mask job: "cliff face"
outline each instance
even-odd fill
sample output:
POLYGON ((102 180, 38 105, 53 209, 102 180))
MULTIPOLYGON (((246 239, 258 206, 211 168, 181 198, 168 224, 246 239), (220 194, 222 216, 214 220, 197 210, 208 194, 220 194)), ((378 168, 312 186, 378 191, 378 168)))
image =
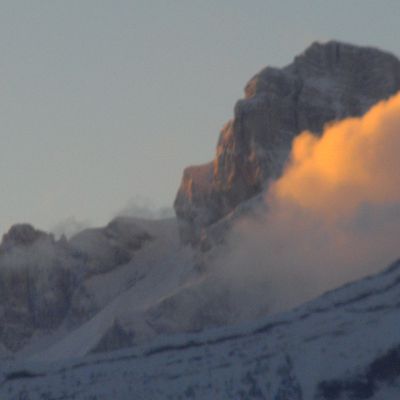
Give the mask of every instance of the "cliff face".
POLYGON ((400 89, 400 61, 392 55, 373 48, 361 47, 335 42, 329 42, 324 44, 314 43, 290 64, 282 69, 267 67, 254 76, 245 87, 245 97, 237 102, 234 111, 234 118, 225 125, 221 132, 214 159, 211 163, 187 168, 184 172, 182 182, 177 194, 174 206, 179 221, 182 240, 186 243, 198 243, 207 228, 231 212, 241 203, 260 193, 267 185, 269 180, 274 179, 280 175, 287 160, 293 138, 306 129, 319 134, 326 123, 347 117, 362 115, 375 103, 392 95, 400 89))

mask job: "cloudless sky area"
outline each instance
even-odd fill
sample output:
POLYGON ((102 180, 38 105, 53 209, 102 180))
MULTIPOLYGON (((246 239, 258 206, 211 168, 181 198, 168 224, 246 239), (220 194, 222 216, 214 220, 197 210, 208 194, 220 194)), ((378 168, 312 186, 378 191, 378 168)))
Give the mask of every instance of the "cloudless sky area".
POLYGON ((244 84, 265 65, 284 66, 312 42, 336 39, 357 44, 376 46, 400 56, 400 1, 338 0, 249 1, 227 0, 178 1, 92 0, 0 0, 0 233, 4 233, 14 222, 29 222, 42 229, 51 229, 61 221, 71 218, 93 225, 105 224, 120 211, 136 203, 158 207, 172 205, 185 166, 207 162, 213 158, 220 129, 233 114, 234 103, 242 96, 244 84))

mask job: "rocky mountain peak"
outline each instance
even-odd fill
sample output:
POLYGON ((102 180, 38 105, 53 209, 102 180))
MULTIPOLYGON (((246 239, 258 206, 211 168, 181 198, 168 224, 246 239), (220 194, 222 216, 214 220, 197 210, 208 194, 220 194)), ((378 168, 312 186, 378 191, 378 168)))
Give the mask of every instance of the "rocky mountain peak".
POLYGON ((37 241, 41 239, 47 238, 51 238, 52 236, 42 231, 35 229, 32 225, 28 224, 16 224, 11 227, 7 233, 3 235, 2 241, 0 245, 0 251, 6 251, 14 247, 25 247, 29 246, 33 244, 37 241))
POLYGON ((324 43, 314 42, 289 65, 283 68, 266 67, 253 77, 245 87, 245 96, 235 104, 234 118, 225 125, 220 134, 214 159, 211 163, 187 168, 184 172, 182 182, 177 194, 174 206, 180 225, 181 237, 185 243, 198 244, 209 228, 233 211, 240 204, 262 192, 270 180, 280 176, 289 154, 293 138, 304 130, 321 133, 325 123, 351 116, 360 116, 378 101, 389 97, 400 90, 400 61, 389 53, 370 47, 361 47, 334 41, 324 43))

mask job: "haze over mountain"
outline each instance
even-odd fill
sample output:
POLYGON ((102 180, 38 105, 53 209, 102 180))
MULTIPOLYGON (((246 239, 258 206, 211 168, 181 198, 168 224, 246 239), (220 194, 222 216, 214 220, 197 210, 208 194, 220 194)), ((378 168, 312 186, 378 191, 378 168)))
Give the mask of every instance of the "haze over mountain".
MULTIPOLYGON (((185 169, 175 203, 177 218, 150 220, 119 216, 104 227, 86 229, 71 236, 56 238, 27 224, 13 226, 3 238, 0 248, 0 339, 2 355, 23 364, 12 364, 5 373, 4 387, 15 397, 23 392, 14 385, 14 380, 30 378, 37 382, 35 373, 15 372, 16 366, 55 361, 136 346, 138 353, 124 353, 117 361, 165 352, 163 342, 167 339, 166 352, 185 349, 195 357, 210 343, 227 343, 233 353, 213 383, 204 376, 204 366, 192 364, 202 376, 191 379, 177 369, 177 382, 189 380, 186 394, 171 385, 169 398, 204 398, 219 390, 221 400, 243 390, 254 398, 263 398, 269 390, 279 399, 296 400, 309 398, 334 399, 351 392, 361 378, 374 381, 359 398, 379 398, 382 393, 380 384, 389 385, 389 391, 397 384, 399 372, 396 368, 383 375, 373 373, 375 362, 385 363, 386 357, 398 359, 398 337, 393 333, 390 344, 370 328, 380 347, 372 350, 369 358, 358 356, 368 343, 355 341, 372 314, 390 331, 399 319, 397 300, 399 295, 398 264, 386 272, 339 290, 287 314, 265 317, 290 309, 343 284, 381 271, 399 257, 400 211, 399 160, 397 156, 400 143, 400 60, 384 51, 331 41, 313 44, 283 69, 267 67, 250 80, 245 89, 245 98, 236 102, 234 119, 222 129, 213 163, 185 169), (348 379, 335 369, 318 378, 309 370, 309 376, 300 376, 297 370, 303 361, 296 346, 307 348, 307 361, 316 353, 328 370, 328 356, 324 352, 337 320, 342 333, 333 335, 333 352, 343 351, 351 346, 358 346, 356 361, 335 360, 346 364, 351 373, 348 379), (240 367, 239 381, 230 386, 225 375, 233 372, 233 365, 244 360, 232 356, 247 341, 253 346, 247 360, 250 367, 240 367), (287 358, 277 357, 270 366, 256 359, 275 340, 287 350, 287 358), (313 323, 328 327, 319 333, 317 347, 306 347, 313 327, 301 320, 320 313, 313 323), (265 385, 259 381, 262 368, 272 368, 280 378, 265 385), (299 326, 300 340, 284 331, 285 341, 280 343, 278 326, 299 326), (362 317, 348 324, 349 315, 354 312, 353 303, 362 317), (261 350, 252 334, 260 335, 265 347, 261 350), (185 333, 203 331, 187 340, 185 333), (184 334, 168 339, 164 337, 175 333, 184 334), (225 330, 207 331, 223 325, 225 330), (160 343, 153 351, 150 343, 160 343), (271 328, 275 339, 268 339, 271 328), (251 322, 261 318, 268 322, 251 322), (243 323, 240 329, 231 326, 243 323)), ((40 386, 48 384, 56 399, 65 388, 49 378, 48 366, 34 398, 44 393, 40 386)), ((111 389, 86 382, 85 392, 99 391, 99 398, 108 398, 111 389)), ((152 398, 161 398, 166 380, 153 389, 152 398)), ((211 361, 217 365, 229 356, 224 349, 211 361)), ((106 375, 116 379, 105 356, 106 375)), ((134 388, 122 392, 118 398, 131 398, 134 388)), ((139 386, 143 397, 146 385, 139 386)), ((149 374, 155 366, 149 361, 149 374)))

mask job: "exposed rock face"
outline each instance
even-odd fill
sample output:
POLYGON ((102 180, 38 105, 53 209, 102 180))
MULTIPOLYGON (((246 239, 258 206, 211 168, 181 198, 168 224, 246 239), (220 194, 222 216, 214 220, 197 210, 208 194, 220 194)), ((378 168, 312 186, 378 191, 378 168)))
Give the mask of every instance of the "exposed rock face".
POLYGON ((28 224, 14 224, 10 229, 3 237, 2 241, 0 245, 0 252, 4 253, 5 252, 9 251, 14 247, 27 247, 33 244, 37 241, 41 239, 51 239, 50 235, 47 235, 46 233, 36 229, 28 224))
POLYGON ((175 210, 180 222, 181 235, 184 242, 197 243, 207 227, 215 223, 235 209, 240 203, 251 198, 262 191, 270 180, 279 176, 288 157, 293 138, 306 129, 320 134, 326 123, 347 117, 362 115, 375 103, 392 95, 400 89, 400 61, 390 54, 373 48, 361 47, 335 42, 329 42, 324 44, 314 43, 303 53, 295 58, 293 63, 281 69, 267 67, 253 77, 245 87, 245 97, 237 102, 234 111, 234 118, 225 125, 221 132, 214 161, 208 164, 187 168, 184 172, 182 182, 175 201, 175 210))
POLYGON ((130 221, 123 218, 116 218, 105 227, 100 229, 87 229, 77 234, 70 239, 70 244, 73 249, 84 256, 87 272, 89 274, 103 273, 113 269, 117 266, 125 264, 132 258, 134 252, 142 247, 145 242, 153 239, 147 232, 141 229, 130 221))
POLYGON ((27 340, 38 330, 46 331, 57 327, 66 315, 73 286, 74 276, 72 271, 79 261, 71 255, 63 240, 56 241, 52 235, 38 230, 27 224, 13 226, 4 236, 0 249, 0 340, 7 349, 14 351, 23 346, 27 340))

